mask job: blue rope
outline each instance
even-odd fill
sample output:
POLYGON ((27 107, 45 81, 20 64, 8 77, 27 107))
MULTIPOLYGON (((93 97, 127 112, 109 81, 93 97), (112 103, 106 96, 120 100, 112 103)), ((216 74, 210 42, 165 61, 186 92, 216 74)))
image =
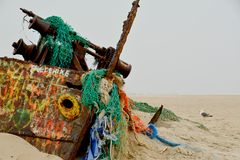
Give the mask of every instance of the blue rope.
POLYGON ((117 136, 113 134, 110 132, 108 127, 110 122, 109 118, 106 115, 100 118, 99 116, 98 116, 95 121, 90 130, 90 145, 89 143, 87 154, 86 153, 85 157, 80 158, 80 160, 95 160, 103 156, 104 156, 103 159, 109 159, 108 155, 104 155, 103 150, 106 145, 107 141, 111 141, 114 142, 118 140, 117 136))
POLYGON ((155 125, 153 124, 149 124, 148 128, 152 131, 151 133, 147 132, 147 135, 152 139, 156 138, 156 139, 165 144, 172 147, 180 146, 180 144, 178 143, 172 142, 163 138, 158 135, 158 131, 155 125))

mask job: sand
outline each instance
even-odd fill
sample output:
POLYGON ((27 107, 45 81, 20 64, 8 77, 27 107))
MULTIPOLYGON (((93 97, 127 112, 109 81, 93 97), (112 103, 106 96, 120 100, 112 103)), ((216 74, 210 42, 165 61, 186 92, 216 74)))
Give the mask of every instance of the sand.
MULTIPOLYGON (((182 146, 173 148, 165 145, 155 139, 151 139, 144 135, 140 134, 137 135, 138 142, 133 133, 129 133, 129 144, 127 145, 128 153, 123 159, 142 160, 192 160, 240 160, 240 96, 158 96, 154 97, 138 96, 131 96, 132 99, 139 101, 146 102, 154 106, 159 106, 163 104, 165 108, 172 110, 177 115, 182 118, 178 122, 170 121, 159 121, 155 124, 158 127, 159 135, 169 140, 180 143, 182 146), (199 113, 201 109, 213 115, 213 117, 205 118, 201 117, 199 113)), ((59 160, 60 158, 55 156, 42 153, 21 138, 12 135, 0 133, 0 160, 59 160)), ((144 113, 139 111, 133 111, 143 119, 147 124, 153 115, 153 114, 144 113)))
POLYGON ((34 147, 23 139, 17 136, 5 133, 0 133, 0 160, 60 160, 62 159, 58 157, 53 155, 49 155, 41 152, 34 147))
MULTIPOLYGON (((143 135, 139 135, 139 140, 146 146, 139 146, 136 141, 132 140, 130 147, 130 155, 131 159, 142 160, 148 159, 151 160, 159 159, 168 160, 182 160, 180 159, 189 160, 240 160, 240 154, 240 96, 166 96, 150 97, 132 96, 133 99, 137 101, 147 102, 152 105, 159 106, 162 104, 166 107, 182 118, 179 122, 166 122, 158 121, 157 124, 159 135, 175 142, 181 143, 182 146, 174 148, 165 146, 156 140, 152 140, 143 135), (199 113, 201 109, 213 115, 213 117, 203 118, 199 113)), ((148 114, 140 112, 136 112, 146 123, 150 120, 153 114, 148 114)))

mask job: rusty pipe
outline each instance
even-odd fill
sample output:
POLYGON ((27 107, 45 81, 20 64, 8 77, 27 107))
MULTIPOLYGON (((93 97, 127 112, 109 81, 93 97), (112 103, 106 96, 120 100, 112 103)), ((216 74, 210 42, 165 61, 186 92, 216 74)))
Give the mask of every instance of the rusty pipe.
POLYGON ((44 35, 49 34, 54 35, 55 31, 51 28, 50 23, 46 22, 39 18, 40 17, 35 16, 34 18, 30 19, 28 28, 31 29, 33 29, 37 31, 42 35, 44 35))
POLYGON ((85 48, 87 53, 98 59, 102 60, 106 59, 104 57, 94 52, 93 52, 90 50, 86 48, 85 48))
POLYGON ((14 42, 12 45, 13 49, 14 47, 13 55, 14 55, 18 54, 23 56, 24 60, 33 60, 33 56, 35 52, 35 54, 37 53, 37 49, 36 45, 32 44, 33 45, 28 45, 24 43, 23 39, 19 39, 18 42, 14 42))
POLYGON ((26 14, 30 17, 35 17, 36 16, 41 19, 43 19, 43 18, 37 15, 31 11, 26 10, 28 9, 20 8, 21 11, 26 14))
POLYGON ((114 70, 115 70, 121 74, 122 74, 123 78, 127 78, 131 71, 132 67, 131 65, 119 59, 114 70))

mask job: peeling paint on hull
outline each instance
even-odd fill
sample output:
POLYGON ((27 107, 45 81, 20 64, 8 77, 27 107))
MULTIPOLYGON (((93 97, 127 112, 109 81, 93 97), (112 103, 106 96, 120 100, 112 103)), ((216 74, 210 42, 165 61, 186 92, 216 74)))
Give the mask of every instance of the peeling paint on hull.
POLYGON ((20 136, 29 142, 43 152, 57 155, 61 157, 65 160, 70 160, 74 159, 85 134, 92 120, 92 112, 87 108, 81 104, 81 90, 70 88, 66 86, 66 82, 70 82, 73 84, 78 84, 83 73, 77 71, 47 66, 38 66, 29 62, 27 62, 10 58, 0 58, 0 132, 6 132, 20 136), (60 97, 68 97, 64 99, 60 99, 60 97))

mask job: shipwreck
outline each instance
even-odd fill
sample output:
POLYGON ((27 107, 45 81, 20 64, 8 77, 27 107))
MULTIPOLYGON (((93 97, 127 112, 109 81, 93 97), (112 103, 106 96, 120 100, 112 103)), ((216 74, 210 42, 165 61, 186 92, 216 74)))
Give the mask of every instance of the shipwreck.
POLYGON ((30 18, 28 28, 36 31, 40 33, 40 37, 37 44, 27 45, 22 38, 12 44, 14 55, 22 55, 24 60, 4 57, 0 57, 0 132, 7 132, 21 137, 43 152, 56 155, 66 160, 74 160, 77 156, 84 160, 103 159, 120 159, 121 154, 124 154, 124 146, 127 140, 126 135, 126 131, 130 129, 136 133, 142 133, 148 135, 151 139, 155 138, 167 145, 174 147, 181 145, 176 143, 168 141, 158 136, 157 129, 153 124, 157 121, 162 111, 163 106, 160 107, 149 123, 149 126, 145 125, 138 116, 134 115, 131 105, 134 101, 130 101, 123 89, 124 82, 124 78, 127 78, 131 71, 131 65, 120 59, 120 57, 138 9, 140 0, 135 0, 132 4, 132 8, 123 24, 122 33, 116 47, 102 47, 93 43, 80 35, 69 25, 64 22, 60 17, 54 16, 43 18, 28 10, 20 8, 23 13, 30 18), (90 68, 85 59, 86 54, 93 56, 96 62, 96 69, 90 68))
POLYGON ((43 18, 28 10, 21 8, 22 12, 30 17, 29 28, 35 30, 41 34, 37 44, 27 45, 22 38, 12 44, 14 55, 22 55, 24 60, 4 57, 0 58, 0 131, 17 135, 23 138, 43 152, 57 155, 61 157, 65 160, 72 160, 76 158, 77 153, 84 156, 88 159, 107 156, 110 152, 109 147, 105 147, 93 149, 93 134, 98 132, 99 138, 103 141, 105 135, 106 143, 101 145, 109 146, 113 143, 119 141, 121 126, 116 124, 123 119, 121 108, 123 101, 120 105, 121 94, 125 95, 121 90, 121 85, 123 85, 123 78, 127 78, 131 70, 131 65, 127 63, 119 58, 125 43, 135 17, 139 6, 139 0, 135 0, 132 5, 132 8, 124 22, 122 34, 116 48, 112 47, 101 47, 82 37, 59 17, 53 16, 47 18, 43 18), (93 56, 97 62, 96 72, 89 67, 85 60, 86 53, 93 56), (98 89, 99 85, 108 88, 101 92, 98 89), (101 133, 99 131, 94 131, 94 126, 102 129, 101 133), (97 125, 95 120, 99 120, 97 125), (95 85, 94 80, 97 82, 95 85))

